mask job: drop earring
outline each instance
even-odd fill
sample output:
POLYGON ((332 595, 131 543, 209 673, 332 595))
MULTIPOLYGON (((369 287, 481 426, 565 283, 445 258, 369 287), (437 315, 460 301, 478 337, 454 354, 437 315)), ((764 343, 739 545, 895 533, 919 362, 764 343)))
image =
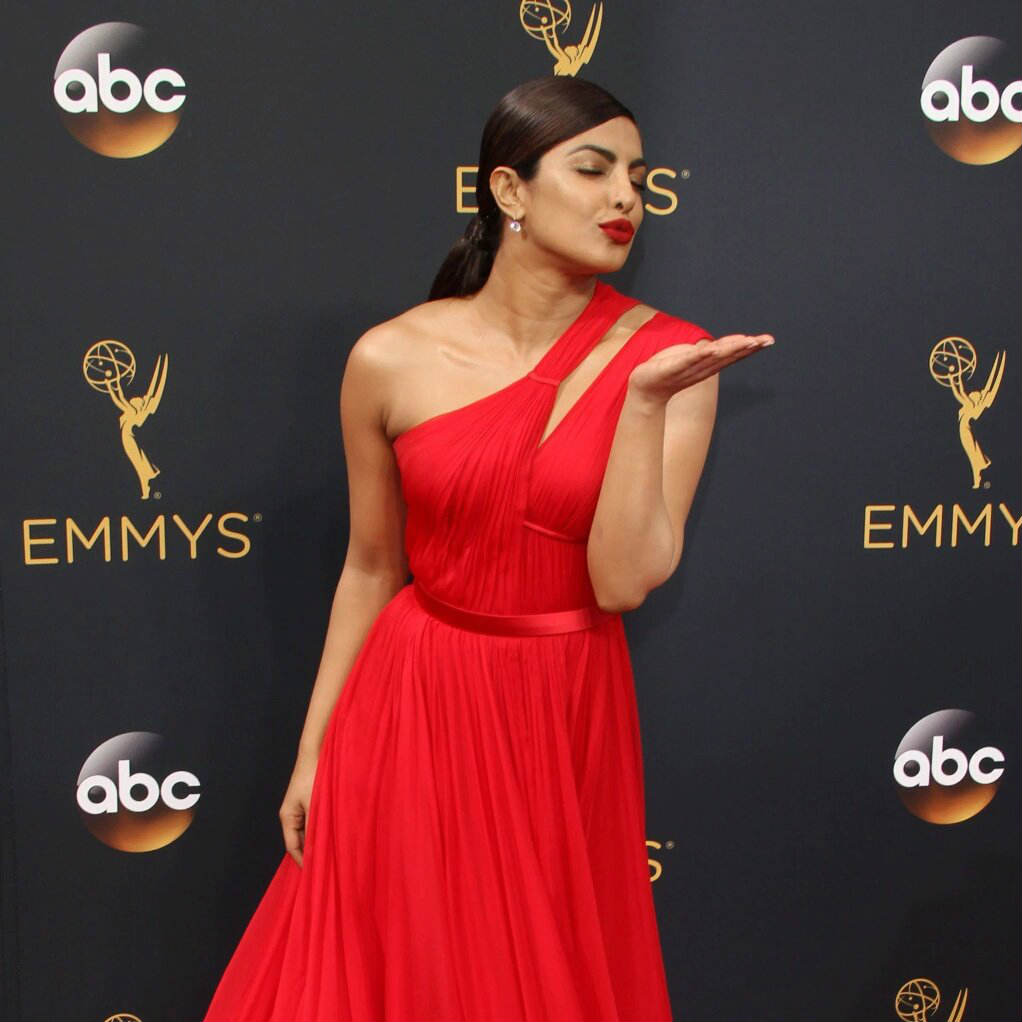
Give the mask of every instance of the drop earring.
POLYGON ((509 226, 511 230, 517 233, 521 232, 522 228, 520 220, 516 219, 511 219, 509 226))

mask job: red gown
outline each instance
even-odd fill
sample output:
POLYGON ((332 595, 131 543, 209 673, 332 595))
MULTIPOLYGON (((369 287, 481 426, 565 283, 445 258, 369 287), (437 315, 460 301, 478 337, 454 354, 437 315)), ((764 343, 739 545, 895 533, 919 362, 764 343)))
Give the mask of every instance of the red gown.
POLYGON ((406 548, 413 579, 386 604, 371 627, 338 698, 324 737, 308 814, 303 868, 285 854, 219 983, 205 1022, 257 1020, 671 1020, 671 1015, 647 859, 642 759, 633 674, 621 615, 600 611, 587 573, 586 542, 631 369, 662 348, 708 336, 699 327, 659 312, 631 336, 540 446, 559 385, 634 301, 599 281, 589 304, 530 373, 496 392, 412 427, 393 441, 407 508, 406 548))

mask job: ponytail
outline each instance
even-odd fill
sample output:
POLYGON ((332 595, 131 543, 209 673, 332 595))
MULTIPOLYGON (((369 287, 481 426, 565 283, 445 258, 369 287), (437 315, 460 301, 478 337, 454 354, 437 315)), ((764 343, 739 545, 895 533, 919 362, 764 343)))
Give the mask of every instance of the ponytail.
POLYGON ((457 240, 442 264, 432 284, 428 300, 450 297, 460 297, 475 293, 483 286, 491 271, 496 250, 499 244, 500 218, 499 210, 494 208, 489 215, 477 213, 472 217, 462 237, 457 240))

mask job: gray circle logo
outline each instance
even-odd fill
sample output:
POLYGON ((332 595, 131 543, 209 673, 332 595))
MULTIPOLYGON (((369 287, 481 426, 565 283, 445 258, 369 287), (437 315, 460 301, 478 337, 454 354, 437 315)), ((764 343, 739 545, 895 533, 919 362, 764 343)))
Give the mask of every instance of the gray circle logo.
POLYGON ((959 40, 945 48, 931 64, 923 80, 920 104, 929 134, 938 147, 959 162, 976 165, 990 164, 1005 159, 1022 146, 1022 83, 1019 79, 1018 58, 1003 41, 990 36, 973 36, 959 40))
POLYGON ((946 709, 927 715, 912 726, 903 738, 895 754, 893 772, 899 796, 907 809, 915 816, 934 824, 955 824, 970 818, 986 807, 995 795, 1004 772, 1005 757, 1002 751, 989 742, 989 736, 971 712, 959 709, 946 709))
POLYGON ((92 151, 108 157, 131 158, 147 154, 165 143, 177 128, 185 98, 185 79, 175 70, 166 66, 151 34, 139 26, 125 22, 106 22, 84 30, 69 43, 59 58, 54 72, 53 95, 62 121, 71 135, 92 151))
POLYGON ((200 798, 200 782, 194 773, 177 768, 162 736, 151 732, 128 732, 116 736, 99 745, 84 762, 77 781, 76 799, 82 822, 98 840, 121 851, 144 852, 157 849, 173 842, 189 827, 193 818, 193 808, 200 798))

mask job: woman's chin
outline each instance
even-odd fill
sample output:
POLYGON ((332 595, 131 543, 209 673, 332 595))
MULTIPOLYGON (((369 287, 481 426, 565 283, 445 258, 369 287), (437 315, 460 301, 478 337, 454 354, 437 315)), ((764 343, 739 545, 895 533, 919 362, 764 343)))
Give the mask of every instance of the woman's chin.
POLYGON ((627 251, 617 258, 604 260, 602 265, 594 272, 602 274, 607 274, 616 272, 623 268, 627 261, 628 255, 627 251))
POLYGON ((578 272, 589 274, 606 274, 615 272, 621 269, 627 261, 631 246, 620 246, 619 251, 599 253, 589 253, 586 258, 577 260, 578 272))

